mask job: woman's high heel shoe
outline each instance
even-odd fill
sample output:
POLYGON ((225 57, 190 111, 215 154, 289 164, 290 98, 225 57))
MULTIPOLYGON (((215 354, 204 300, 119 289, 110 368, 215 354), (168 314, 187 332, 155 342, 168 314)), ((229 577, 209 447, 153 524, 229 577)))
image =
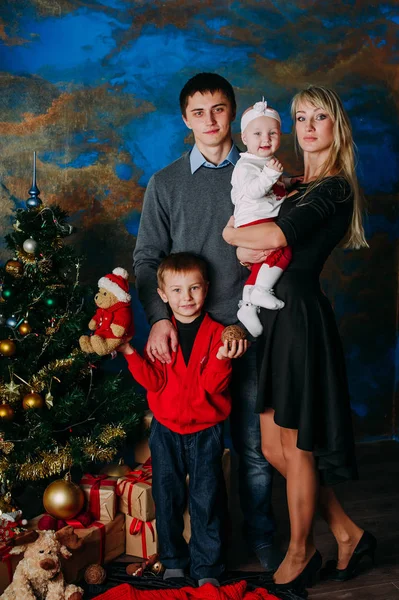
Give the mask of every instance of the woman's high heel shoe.
POLYGON ((375 553, 377 545, 377 540, 371 533, 364 531, 362 536, 357 545, 352 555, 346 568, 342 569, 337 569, 337 561, 333 560, 327 562, 321 573, 321 578, 336 581, 347 581, 355 576, 358 567, 363 558, 367 557, 371 559, 373 566, 375 561, 375 553))
POLYGON ((294 591, 303 592, 300 596, 302 598, 307 598, 306 588, 311 587, 315 584, 318 578, 318 574, 322 565, 322 558, 320 552, 317 550, 299 575, 293 580, 287 583, 282 584, 274 583, 271 589, 268 588, 271 593, 276 592, 276 596, 280 592, 293 590, 294 591))

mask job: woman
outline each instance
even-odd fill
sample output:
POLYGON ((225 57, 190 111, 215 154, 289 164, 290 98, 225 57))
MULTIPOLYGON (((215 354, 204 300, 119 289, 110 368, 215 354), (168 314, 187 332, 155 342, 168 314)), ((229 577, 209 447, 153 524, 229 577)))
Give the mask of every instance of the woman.
POLYGON ((286 478, 291 534, 289 546, 285 558, 273 576, 277 586, 308 585, 321 566, 321 556, 315 548, 312 535, 312 525, 317 501, 338 545, 338 559, 328 564, 327 573, 330 578, 342 580, 352 577, 360 559, 367 555, 373 558, 376 542, 374 537, 357 526, 346 514, 329 486, 343 480, 357 477, 349 398, 342 347, 330 304, 320 289, 319 276, 326 259, 337 244, 346 236, 345 248, 367 247, 363 232, 361 199, 355 171, 353 142, 350 123, 340 100, 333 90, 312 86, 294 96, 292 103, 292 115, 295 122, 296 138, 304 157, 304 179, 284 202, 276 222, 235 229, 230 220, 223 233, 225 241, 239 247, 238 256, 241 261, 258 262, 263 259, 256 250, 269 250, 290 245, 293 250, 293 260, 275 288, 276 295, 286 303, 281 311, 261 310, 260 316, 264 332, 259 344, 262 354, 260 358, 258 410, 261 414, 262 450, 268 461, 286 478))

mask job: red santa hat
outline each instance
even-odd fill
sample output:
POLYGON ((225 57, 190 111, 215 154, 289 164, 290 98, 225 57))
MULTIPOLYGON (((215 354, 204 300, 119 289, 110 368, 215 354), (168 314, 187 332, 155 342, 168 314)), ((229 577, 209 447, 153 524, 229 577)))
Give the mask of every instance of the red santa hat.
POLYGON ((126 270, 118 267, 114 269, 112 273, 105 276, 101 278, 98 282, 98 286, 105 289, 115 295, 116 298, 121 302, 127 303, 131 301, 131 297, 128 292, 129 291, 128 274, 126 270))

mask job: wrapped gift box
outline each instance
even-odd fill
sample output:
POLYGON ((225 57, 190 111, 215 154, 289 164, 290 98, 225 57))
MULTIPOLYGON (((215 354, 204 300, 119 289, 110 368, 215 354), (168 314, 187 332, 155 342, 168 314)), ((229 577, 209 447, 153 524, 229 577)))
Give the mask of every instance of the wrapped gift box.
POLYGON ((138 557, 147 558, 158 551, 158 539, 156 529, 156 521, 154 520, 145 522, 130 516, 126 514, 126 554, 138 557))
POLYGON ((155 517, 155 506, 152 495, 152 471, 151 464, 147 462, 139 466, 124 477, 118 479, 117 483, 116 492, 119 497, 119 510, 125 514, 143 521, 152 521, 155 517))
POLYGON ((13 575, 18 564, 22 559, 24 555, 9 555, 6 545, 0 545, 0 593, 1 595, 4 591, 12 581, 13 575))
POLYGON ((80 486, 85 493, 87 505, 95 520, 99 521, 103 523, 107 523, 114 520, 117 509, 116 488, 117 482, 115 478, 111 478, 104 475, 95 475, 85 474, 80 481, 80 486))
MULTIPOLYGON (((125 552, 125 516, 121 513, 117 513, 115 519, 107 523, 98 522, 87 528, 75 529, 74 531, 79 537, 84 539, 84 543, 80 549, 72 551, 72 556, 68 559, 62 559, 62 568, 65 579, 68 583, 78 582, 83 576, 86 567, 90 564, 98 563, 102 564, 110 562, 125 552)), ((37 524, 42 515, 28 522, 30 529, 37 529, 37 524)))

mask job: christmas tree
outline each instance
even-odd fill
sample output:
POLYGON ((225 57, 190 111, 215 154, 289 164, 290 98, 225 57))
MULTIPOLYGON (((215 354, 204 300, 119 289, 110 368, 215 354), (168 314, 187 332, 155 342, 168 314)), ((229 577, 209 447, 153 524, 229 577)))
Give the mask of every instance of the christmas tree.
POLYGON ((44 488, 52 478, 61 476, 72 468, 90 469, 90 462, 111 462, 123 446, 134 437, 142 417, 144 399, 132 386, 132 380, 103 370, 99 356, 84 354, 78 347, 78 337, 87 330, 87 325, 95 310, 92 293, 80 283, 81 262, 65 239, 72 234, 72 227, 67 223, 68 215, 56 205, 46 206, 40 198, 36 182, 36 168, 34 159, 34 177, 26 209, 18 207, 12 233, 6 235, 6 243, 13 255, 0 270, 1 303, 0 309, 0 509, 4 510, 1 499, 17 498, 21 490, 28 485, 44 488))

